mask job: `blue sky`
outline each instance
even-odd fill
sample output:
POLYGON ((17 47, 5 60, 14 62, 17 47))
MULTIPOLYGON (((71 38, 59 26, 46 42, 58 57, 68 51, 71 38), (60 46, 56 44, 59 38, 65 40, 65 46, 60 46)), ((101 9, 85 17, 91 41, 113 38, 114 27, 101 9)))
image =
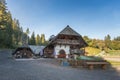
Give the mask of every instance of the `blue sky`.
POLYGON ((91 38, 105 39, 104 38, 108 33, 113 38, 117 36, 120 36, 120 0, 6 0, 8 8, 11 12, 13 17, 19 19, 20 23, 24 30, 26 30, 27 26, 30 30, 32 34, 33 30, 35 33, 36 34, 40 34, 44 33, 45 34, 47 39, 49 38, 49 36, 53 34, 56 35, 64 28, 68 25, 79 33, 83 36, 85 35, 91 38))

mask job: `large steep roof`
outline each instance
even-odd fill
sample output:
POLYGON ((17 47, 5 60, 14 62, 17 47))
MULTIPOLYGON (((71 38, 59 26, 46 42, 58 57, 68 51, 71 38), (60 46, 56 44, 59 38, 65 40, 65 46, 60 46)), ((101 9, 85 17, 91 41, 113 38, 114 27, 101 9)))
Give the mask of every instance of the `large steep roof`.
POLYGON ((69 35, 80 36, 80 34, 75 31, 68 25, 58 34, 69 35))
POLYGON ((69 26, 68 24, 60 33, 57 33, 59 34, 55 36, 49 43, 46 47, 50 45, 57 39, 59 35, 68 35, 72 36, 70 35, 77 36, 78 36, 80 41, 84 44, 83 47, 87 46, 87 44, 83 39, 81 35, 75 31, 70 27, 69 26))

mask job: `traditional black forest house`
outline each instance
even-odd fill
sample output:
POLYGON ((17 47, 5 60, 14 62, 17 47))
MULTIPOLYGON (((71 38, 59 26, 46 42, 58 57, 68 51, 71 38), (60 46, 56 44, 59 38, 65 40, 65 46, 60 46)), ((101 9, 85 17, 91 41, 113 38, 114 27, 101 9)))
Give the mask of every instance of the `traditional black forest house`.
POLYGON ((88 45, 87 44, 83 39, 82 36, 71 28, 70 28, 68 24, 67 27, 64 28, 57 36, 53 37, 51 41, 49 43, 44 49, 44 56, 49 57, 63 58, 67 58, 70 56, 68 55, 75 54, 80 54, 84 55, 85 51, 85 49, 81 50, 80 49, 80 48, 84 48, 88 45))

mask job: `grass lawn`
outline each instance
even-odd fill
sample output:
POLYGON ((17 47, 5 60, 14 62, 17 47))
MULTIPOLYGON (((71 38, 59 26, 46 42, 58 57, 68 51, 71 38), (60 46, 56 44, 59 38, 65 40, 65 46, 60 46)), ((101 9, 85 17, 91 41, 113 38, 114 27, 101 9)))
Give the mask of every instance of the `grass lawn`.
MULTIPOLYGON (((100 54, 102 51, 100 49, 91 47, 86 47, 85 50, 88 54, 86 55, 90 56, 94 56, 100 54)), ((104 56, 109 56, 114 57, 115 56, 120 57, 120 50, 108 50, 107 53, 104 54, 104 56)))
POLYGON ((109 50, 107 54, 109 56, 120 56, 120 50, 109 50))
POLYGON ((101 50, 96 48, 90 47, 86 47, 85 50, 88 54, 87 55, 89 56, 93 56, 101 52, 101 50))
POLYGON ((116 61, 106 60, 113 66, 120 66, 120 61, 116 61))

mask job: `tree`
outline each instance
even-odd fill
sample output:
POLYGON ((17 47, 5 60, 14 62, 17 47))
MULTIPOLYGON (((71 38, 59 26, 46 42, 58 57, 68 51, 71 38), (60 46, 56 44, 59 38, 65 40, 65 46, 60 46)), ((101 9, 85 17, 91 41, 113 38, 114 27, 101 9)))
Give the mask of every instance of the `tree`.
POLYGON ((104 40, 105 42, 105 47, 110 49, 111 47, 111 38, 109 34, 107 36, 106 35, 104 40))
POLYGON ((28 38, 26 33, 23 33, 22 36, 22 46, 28 46, 28 38))
POLYGON ((88 36, 84 36, 83 38, 89 46, 92 46, 92 38, 91 40, 88 36))
POLYGON ((28 27, 26 30, 26 31, 27 36, 30 32, 28 27))
POLYGON ((41 43, 41 39, 39 35, 40 34, 37 34, 36 41, 36 45, 40 45, 41 43))
POLYGON ((14 46, 12 44, 12 36, 13 32, 12 25, 12 17, 10 11, 8 11, 7 16, 6 31, 6 41, 5 41, 7 46, 10 47, 14 46))
POLYGON ((22 42, 22 36, 25 35, 26 35, 23 31, 21 26, 20 25, 19 20, 15 19, 13 21, 12 16, 10 12, 7 8, 6 5, 6 1, 4 0, 0 0, 0 48, 11 48, 15 46, 19 46, 22 42))
POLYGON ((55 37, 55 35, 51 35, 49 39, 49 41, 53 40, 55 37))
POLYGON ((120 36, 118 36, 113 39, 116 41, 120 41, 120 36))
POLYGON ((44 44, 45 42, 45 35, 43 34, 41 34, 41 43, 44 44))
POLYGON ((19 45, 20 44, 22 40, 21 40, 23 35, 23 31, 21 27, 20 26, 19 20, 15 19, 13 21, 13 31, 14 29, 13 34, 13 41, 15 45, 19 45))
POLYGON ((13 35, 12 31, 13 33, 12 26, 12 17, 10 11, 7 10, 6 4, 5 0, 0 0, 0 47, 12 47, 12 33, 13 35), (4 28, 4 32, 3 30, 4 28))
POLYGON ((0 0, 0 29, 5 28, 7 19, 7 11, 6 4, 5 0, 0 0))
POLYGON ((6 1, 4 0, 0 0, 1 3, 5 5, 6 3, 6 1))
POLYGON ((26 35, 26 41, 28 45, 29 39, 29 32, 30 34, 29 28, 27 28, 25 33, 26 35))
POLYGON ((32 45, 36 45, 35 34, 34 32, 33 32, 30 39, 29 44, 32 45))
POLYGON ((4 45, 5 41, 4 42, 5 35, 5 31, 1 30, 6 27, 5 23, 6 25, 6 20, 5 19, 6 15, 7 11, 6 13, 6 8, 4 0, 0 0, 0 47, 2 47, 4 45))

